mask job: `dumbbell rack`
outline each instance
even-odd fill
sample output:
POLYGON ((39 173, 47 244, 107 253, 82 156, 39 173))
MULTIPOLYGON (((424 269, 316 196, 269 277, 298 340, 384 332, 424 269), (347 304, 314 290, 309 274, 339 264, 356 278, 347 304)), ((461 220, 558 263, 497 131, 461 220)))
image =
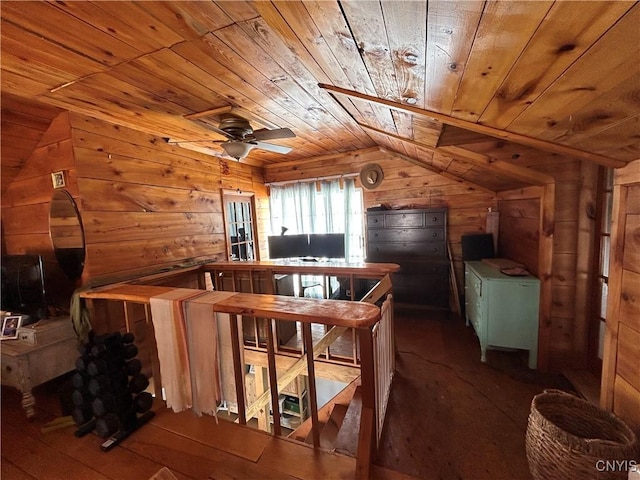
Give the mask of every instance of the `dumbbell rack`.
POLYGON ((98 336, 91 334, 87 343, 80 347, 80 355, 76 362, 76 371, 71 379, 75 388, 71 398, 75 406, 72 416, 78 428, 75 433, 75 437, 81 437, 95 430, 97 435, 106 439, 101 446, 101 450, 109 451, 156 415, 151 409, 153 400, 152 394, 144 391, 149 385, 149 379, 141 372, 142 364, 136 357, 138 350, 134 343, 134 336, 130 333, 114 333, 98 336))

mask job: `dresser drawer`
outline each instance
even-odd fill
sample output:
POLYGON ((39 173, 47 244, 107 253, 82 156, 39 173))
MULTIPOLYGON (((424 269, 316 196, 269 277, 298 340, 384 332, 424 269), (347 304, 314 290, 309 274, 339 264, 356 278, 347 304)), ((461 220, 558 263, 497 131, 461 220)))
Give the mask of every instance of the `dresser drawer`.
POLYGON ((425 259, 397 258, 393 263, 398 263, 400 266, 400 273, 406 273, 441 276, 448 280, 449 268, 448 262, 440 261, 425 261, 425 259))
POLYGON ((445 226, 445 214, 442 210, 437 212, 425 212, 425 226, 429 227, 434 226, 445 226))
POLYGON ((386 228, 402 227, 412 227, 419 228, 424 227, 424 215, 421 211, 420 213, 402 213, 386 214, 384 222, 386 228))
POLYGON ((404 256, 416 255, 419 256, 442 256, 446 254, 446 248, 444 243, 432 242, 434 243, 392 242, 387 243, 377 242, 369 242, 367 250, 367 257, 368 261, 380 261, 384 257, 397 256, 395 255, 404 256))
POLYGON ((380 229, 384 228, 384 217, 385 217, 384 213, 367 213, 367 227, 370 228, 380 228, 380 229))
POLYGON ((416 242, 443 241, 445 233, 443 227, 432 227, 430 228, 419 229, 405 228, 395 228, 378 230, 374 230, 369 233, 368 237, 370 242, 416 242))

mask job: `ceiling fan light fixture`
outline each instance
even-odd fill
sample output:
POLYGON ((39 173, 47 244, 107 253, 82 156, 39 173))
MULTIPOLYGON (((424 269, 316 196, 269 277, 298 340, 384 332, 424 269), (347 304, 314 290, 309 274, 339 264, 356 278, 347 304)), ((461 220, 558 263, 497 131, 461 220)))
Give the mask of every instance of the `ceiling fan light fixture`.
POLYGON ((238 160, 245 158, 248 154, 254 147, 254 145, 248 143, 233 141, 228 141, 230 142, 223 143, 222 146, 226 153, 230 156, 238 160))

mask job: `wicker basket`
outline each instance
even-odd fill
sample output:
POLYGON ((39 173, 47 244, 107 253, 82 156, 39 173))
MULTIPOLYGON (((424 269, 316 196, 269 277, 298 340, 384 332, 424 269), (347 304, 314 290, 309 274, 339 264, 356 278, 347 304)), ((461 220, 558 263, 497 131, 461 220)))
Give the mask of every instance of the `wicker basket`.
POLYGON ((621 465, 630 466, 630 461, 638 461, 638 441, 633 431, 617 417, 591 403, 559 390, 549 390, 533 398, 526 436, 526 450, 530 471, 535 480, 588 479, 618 479, 623 480, 628 478, 628 473, 621 465), (615 461, 624 463, 611 464, 615 461))

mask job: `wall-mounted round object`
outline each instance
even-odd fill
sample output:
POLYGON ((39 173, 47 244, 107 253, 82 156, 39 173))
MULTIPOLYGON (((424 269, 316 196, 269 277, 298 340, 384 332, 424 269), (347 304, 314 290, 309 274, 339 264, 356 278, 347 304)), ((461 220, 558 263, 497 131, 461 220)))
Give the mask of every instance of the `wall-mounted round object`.
POLYGON ((65 190, 54 190, 50 206, 50 235, 55 255, 60 267, 70 280, 77 281, 81 276, 84 268, 85 252, 85 244, 84 233, 79 212, 72 196, 65 190))
POLYGON ((381 183, 384 177, 382 169, 378 164, 372 164, 368 164, 362 167, 359 177, 361 183, 364 188, 371 190, 377 188, 381 183))

